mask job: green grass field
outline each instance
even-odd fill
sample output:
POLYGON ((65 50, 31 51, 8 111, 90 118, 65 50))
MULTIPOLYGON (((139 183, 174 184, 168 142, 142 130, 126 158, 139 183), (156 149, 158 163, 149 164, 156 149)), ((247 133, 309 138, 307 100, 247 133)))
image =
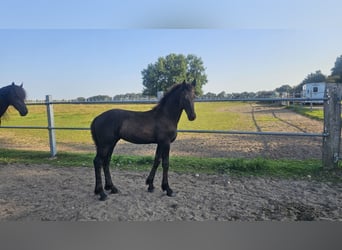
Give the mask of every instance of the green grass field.
MULTIPOLYGON (((178 129, 187 130, 234 130, 255 131, 255 126, 250 113, 243 112, 239 112, 239 108, 249 104, 238 102, 224 102, 202 103, 200 102, 195 104, 197 119, 192 122, 188 121, 185 114, 182 115, 178 129)), ((88 104, 59 104, 54 106, 55 127, 74 127, 89 128, 91 122, 96 116, 105 111, 114 108, 125 109, 139 111, 145 111, 150 109, 155 105, 149 104, 108 104, 104 105, 88 104)), ((6 141, 12 144, 16 144, 29 145, 34 148, 41 149, 48 147, 48 133, 46 129, 42 130, 0 129, 0 146, 6 141)), ((20 117, 16 110, 10 107, 7 117, 1 121, 3 126, 47 126, 46 108, 45 105, 28 105, 29 113, 26 117, 20 117)), ((84 144, 91 145, 93 144, 89 130, 82 131, 58 130, 56 132, 57 144, 62 145, 80 145, 84 144)), ((316 119, 323 119, 323 110, 312 110, 308 107, 296 106, 290 108, 303 115, 316 119)), ((263 117, 259 115, 258 120, 265 122, 275 118, 268 116, 263 117)))
MULTIPOLYGON (((185 114, 182 115, 178 129, 213 130, 249 130, 254 128, 254 124, 249 114, 235 112, 231 112, 231 110, 245 104, 241 103, 235 103, 221 102, 219 103, 196 103, 195 107, 197 115, 197 119, 192 122, 188 121, 185 114)), ((145 111, 150 109, 154 106, 150 104, 111 104, 101 105, 79 104, 72 105, 68 104, 58 104, 53 107, 54 111, 55 127, 74 127, 89 128, 91 122, 96 116, 105 111, 114 108, 125 109, 139 111, 145 111)), ((20 117, 12 107, 9 111, 8 117, 2 121, 2 126, 47 126, 46 107, 43 105, 28 105, 29 113, 26 117, 20 117)), ((38 148, 43 144, 48 145, 48 135, 47 130, 28 130, 10 129, 0 130, 0 140, 15 140, 20 143, 34 145, 38 148)), ((60 144, 92 144, 90 131, 80 131, 56 130, 57 143, 60 144)))
MULTIPOLYGON (((195 107, 197 115, 197 119, 193 122, 188 121, 185 115, 182 116, 179 125, 179 129, 193 129, 194 127, 200 129, 234 129, 241 128, 241 125, 247 128, 251 126, 251 124, 246 124, 246 114, 240 114, 236 112, 229 112, 232 108, 247 104, 241 103, 218 102, 214 103, 196 103, 195 107)), ((146 111, 151 109, 155 105, 149 104, 94 104, 60 104, 54 105, 55 125, 58 127, 89 127, 94 117, 107 110, 117 108, 138 111, 146 111)), ((31 126, 35 125, 40 126, 44 126, 47 124, 46 119, 46 109, 44 105, 32 105, 27 107, 29 108, 29 114, 24 119, 19 116, 16 111, 11 108, 9 113, 9 119, 5 120, 3 125, 26 125, 31 126)))

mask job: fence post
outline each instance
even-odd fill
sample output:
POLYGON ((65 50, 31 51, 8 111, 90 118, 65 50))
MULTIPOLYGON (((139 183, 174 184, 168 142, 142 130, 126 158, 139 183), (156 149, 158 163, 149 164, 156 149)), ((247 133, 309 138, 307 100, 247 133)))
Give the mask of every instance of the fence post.
POLYGON ((53 110, 52 99, 51 95, 46 95, 47 116, 48 122, 49 141, 50 149, 50 153, 51 157, 55 157, 57 153, 56 144, 56 139, 54 127, 54 114, 53 110))
POLYGON ((322 162, 323 168, 328 169, 338 168, 339 153, 340 151, 341 125, 341 103, 342 83, 327 83, 325 91, 325 98, 327 98, 324 103, 324 133, 328 134, 323 139, 323 149, 322 162))

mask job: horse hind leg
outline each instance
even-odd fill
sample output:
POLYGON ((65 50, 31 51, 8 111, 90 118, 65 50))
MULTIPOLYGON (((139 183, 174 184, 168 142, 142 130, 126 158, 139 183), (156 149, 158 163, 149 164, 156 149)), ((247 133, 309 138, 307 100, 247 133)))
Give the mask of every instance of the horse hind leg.
POLYGON ((112 194, 115 194, 119 192, 119 191, 114 185, 112 181, 109 169, 109 165, 104 165, 105 182, 105 190, 110 191, 111 191, 112 194))
POLYGON ((103 168, 104 173, 105 177, 105 190, 107 190, 111 191, 112 194, 114 194, 118 193, 118 190, 114 185, 112 181, 112 180, 109 167, 110 166, 110 162, 113 151, 115 146, 117 142, 117 140, 110 148, 105 158, 103 168))
POLYGON ((93 160, 95 172, 95 188, 94 192, 96 195, 100 195, 100 200, 102 201, 106 200, 107 196, 104 191, 102 183, 101 173, 101 169, 103 165, 103 160, 97 152, 97 154, 93 160))
POLYGON ((111 146, 106 150, 106 155, 104 158, 103 168, 103 172, 105 177, 105 190, 107 190, 111 192, 113 194, 115 194, 119 192, 119 190, 114 186, 110 172, 109 166, 110 164, 110 160, 111 160, 114 148, 117 142, 117 140, 115 140, 111 146))
POLYGON ((116 187, 113 185, 109 169, 109 164, 112 152, 115 145, 114 143, 113 145, 105 147, 98 147, 97 149, 97 153, 94 159, 95 177, 95 194, 100 195, 100 200, 103 201, 107 198, 107 196, 104 191, 102 182, 101 173, 101 168, 103 167, 105 178, 105 189, 107 190, 111 190, 112 192, 110 193, 116 193, 117 191, 116 187))

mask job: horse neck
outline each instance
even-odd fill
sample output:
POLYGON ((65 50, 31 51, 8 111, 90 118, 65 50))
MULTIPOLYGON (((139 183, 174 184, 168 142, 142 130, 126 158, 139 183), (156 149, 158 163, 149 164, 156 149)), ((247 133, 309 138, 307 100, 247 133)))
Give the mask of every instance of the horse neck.
POLYGON ((5 105, 1 105, 0 108, 0 119, 6 111, 8 107, 8 104, 7 106, 5 105))
POLYGON ((180 119, 183 109, 180 104, 180 102, 179 97, 171 97, 161 106, 163 107, 159 107, 160 112, 166 116, 170 121, 177 125, 180 119))
POLYGON ((0 91, 0 116, 1 118, 6 111, 9 105, 8 104, 6 101, 7 89, 5 88, 1 88, 0 91))

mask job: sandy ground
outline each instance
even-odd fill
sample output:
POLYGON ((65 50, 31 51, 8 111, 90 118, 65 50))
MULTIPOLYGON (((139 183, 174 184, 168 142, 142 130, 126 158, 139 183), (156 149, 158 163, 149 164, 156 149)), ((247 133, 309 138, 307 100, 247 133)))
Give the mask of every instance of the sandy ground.
MULTIPOLYGON (((186 220, 205 221, 209 220, 230 221, 245 221, 274 220, 281 221, 342 220, 342 183, 330 183, 314 181, 309 176, 304 180, 282 179, 258 177, 235 177, 227 175, 181 174, 170 172, 169 183, 176 193, 176 197, 167 197, 160 189, 161 176, 160 169, 155 179, 156 191, 149 194, 144 183, 148 173, 112 170, 113 181, 120 190, 119 194, 112 195, 104 202, 98 201, 98 197, 93 194, 94 184, 94 173, 92 168, 64 168, 47 165, 0 165, 0 221, 93 221, 169 221, 186 220)), ((285 137, 286 136, 204 135, 182 134, 172 146, 171 155, 188 155, 210 157, 238 157, 251 158, 256 157, 300 159, 321 158, 321 138, 285 137)), ((250 112, 257 131, 280 131, 322 133, 322 123, 295 114, 283 108, 249 105, 247 110, 239 110, 239 112, 250 112), (265 121, 265 114, 272 118, 265 121), (270 120, 278 122, 270 124, 270 120)), ((155 149, 155 145, 139 146, 121 142, 114 152, 118 154, 152 155, 155 149)), ((83 150, 89 150, 89 146, 84 146, 83 150)))
MULTIPOLYGON (((191 220, 202 221, 211 220, 228 221, 235 220, 244 221, 277 220, 281 221, 342 220, 342 184, 322 183, 310 180, 287 180, 271 178, 249 177, 240 178, 224 175, 170 174, 170 184, 176 193, 175 197, 167 197, 159 188, 153 193, 148 193, 144 181, 148 172, 133 172, 114 170, 113 175, 116 186, 120 189, 120 193, 111 195, 105 202, 98 201, 98 197, 93 194, 93 170, 89 168, 59 168, 51 166, 17 165, 0 166, 0 220, 13 221, 104 221, 164 221, 191 220)), ((161 177, 159 173, 156 178, 156 183, 160 184, 161 177)))

